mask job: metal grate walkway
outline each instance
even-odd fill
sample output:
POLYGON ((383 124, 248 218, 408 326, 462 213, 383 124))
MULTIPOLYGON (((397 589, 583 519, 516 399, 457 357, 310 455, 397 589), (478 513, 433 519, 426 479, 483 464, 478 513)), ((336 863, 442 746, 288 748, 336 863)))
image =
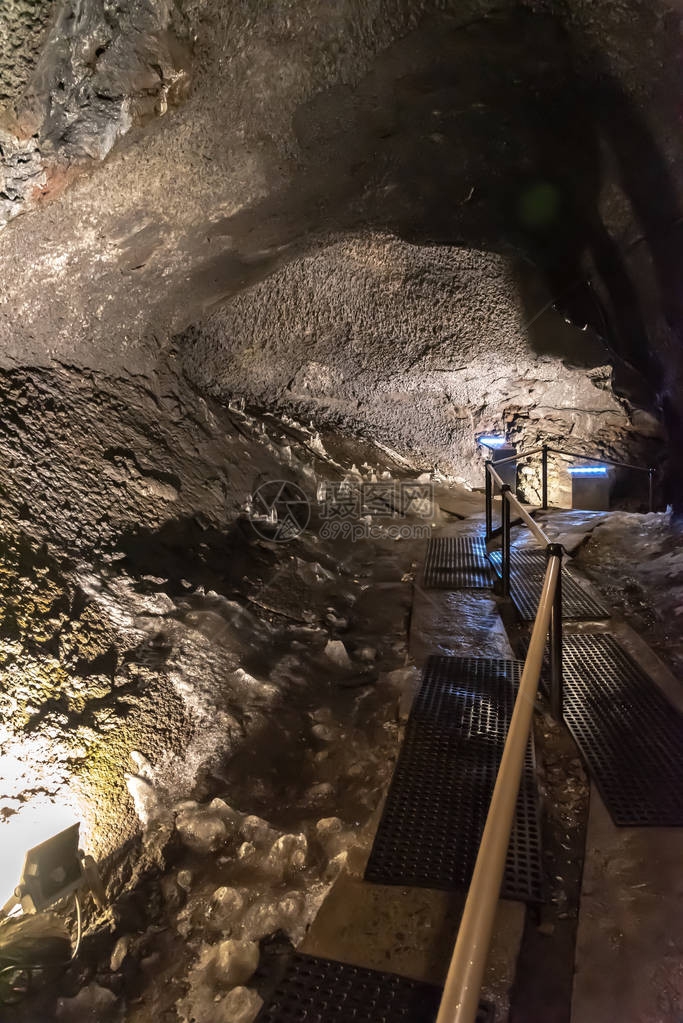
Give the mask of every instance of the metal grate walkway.
MULTIPOLYGON (((366 870, 366 881, 448 889, 466 889, 470 882, 510 721, 522 662, 502 659, 431 657, 427 662, 420 691, 415 698, 384 810, 366 870)), ((502 893, 505 897, 534 902, 542 901, 540 838, 532 745, 530 740, 508 854, 502 893)))
MULTIPOLYGON (((436 986, 395 975, 316 957, 294 953, 279 984, 256 1018, 256 1023, 369 1023, 432 1023, 436 1020, 442 991, 436 986)), ((492 1007, 481 1005, 475 1023, 494 1023, 494 1013, 492 1007)))
POLYGON ((564 636, 564 716, 615 824, 621 826, 683 827, 683 715, 669 703, 664 694, 610 634, 582 634, 564 636))
MULTIPOLYGON (((510 577, 510 596, 522 620, 531 622, 535 619, 541 594, 546 567, 545 553, 540 550, 517 550, 513 548, 511 552, 510 577)), ((563 620, 586 620, 591 621, 609 618, 610 614, 608 610, 589 595, 568 568, 564 567, 562 576, 563 620)), ((490 553, 489 559, 499 574, 501 569, 502 552, 497 550, 490 553)))
POLYGON ((441 537, 430 540, 428 547, 424 568, 424 587, 430 589, 484 589, 492 586, 492 577, 490 565, 487 556, 485 542, 483 536, 462 536, 458 537, 441 537))

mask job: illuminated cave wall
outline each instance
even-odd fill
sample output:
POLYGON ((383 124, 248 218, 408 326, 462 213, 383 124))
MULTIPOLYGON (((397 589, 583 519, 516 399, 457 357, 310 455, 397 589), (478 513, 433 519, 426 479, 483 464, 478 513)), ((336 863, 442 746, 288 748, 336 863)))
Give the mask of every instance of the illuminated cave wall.
MULTIPOLYGON (((506 435, 522 450, 546 442, 626 457, 653 457, 661 443, 662 429, 655 417, 616 394, 609 350, 594 333, 577 329, 551 308, 541 280, 508 258, 465 248, 411 245, 388 236, 374 234, 334 242, 312 255, 294 261, 234 299, 179 341, 185 371, 201 390, 224 400, 241 396, 256 407, 281 408, 305 422, 311 420, 378 440, 401 451, 419 469, 439 468, 475 487, 483 486, 482 459, 476 438, 490 432, 506 435)), ((559 470, 551 475, 550 498, 557 503, 568 503, 567 480, 559 479, 559 470)), ((524 474, 521 481, 529 500, 540 500, 539 479, 524 474)))
MULTIPOLYGON (((0 467, 4 561, 1 642, 6 724, 2 752, 11 766, 0 812, 11 823, 25 793, 62 791, 65 777, 106 781, 116 813, 98 823, 102 850, 134 832, 137 820, 123 778, 137 737, 126 730, 156 697, 166 646, 149 642, 168 607, 163 598, 169 544, 151 548, 158 560, 127 566, 123 541, 150 527, 204 563, 215 556, 173 531, 179 520, 199 534, 230 535, 252 485, 254 440, 217 401, 232 396, 377 438, 422 468, 437 466, 475 483, 482 479, 473 441, 478 430, 506 429, 520 442, 563 436, 637 458, 670 453, 669 478, 678 479, 681 333, 679 207, 683 165, 679 127, 678 16, 666 3, 364 0, 255 3, 215 0, 119 4, 69 1, 54 5, 4 4, 0 13, 0 261, 0 467), (19 772, 29 731, 42 781, 19 772)), ((167 714, 182 734, 186 713, 169 694, 167 714)), ((281 472, 287 454, 270 452, 262 471, 281 472)))

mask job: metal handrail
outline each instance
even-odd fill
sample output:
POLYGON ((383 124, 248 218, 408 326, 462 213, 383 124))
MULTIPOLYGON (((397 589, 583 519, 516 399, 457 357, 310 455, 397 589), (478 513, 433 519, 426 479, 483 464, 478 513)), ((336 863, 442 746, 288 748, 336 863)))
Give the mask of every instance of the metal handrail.
POLYGON ((573 452, 563 449, 555 448, 547 445, 543 445, 538 447, 519 452, 515 454, 502 459, 496 459, 495 465, 501 465, 545 451, 570 457, 588 460, 597 460, 617 467, 621 467, 632 470, 647 472, 656 472, 655 468, 650 466, 637 465, 616 460, 597 454, 589 454, 573 452))
MULTIPOLYGON (((529 647, 482 837, 447 977, 436 1023, 475 1023, 503 877, 534 708, 539 685, 547 634, 550 638, 551 708, 556 719, 562 721, 562 545, 551 542, 494 468, 491 461, 486 462, 486 540, 490 540, 494 533, 502 533, 501 571, 502 593, 508 597, 510 589, 511 508, 515 509, 519 520, 528 526, 537 542, 545 547, 548 562, 529 647), (500 530, 492 530, 492 515, 494 482, 501 488, 502 520, 500 530)), ((542 451, 543 507, 547 509, 548 452, 586 460, 591 457, 544 446, 495 462, 498 466, 542 451)), ((609 464, 648 472, 650 484, 650 510, 653 511, 653 469, 602 458, 609 464)))
POLYGON ((509 492, 507 498, 510 505, 516 509, 519 518, 521 518, 531 531, 541 545, 546 546, 551 543, 550 539, 540 526, 523 506, 515 495, 509 492))
POLYGON ((562 721, 562 545, 552 542, 488 461, 486 465, 486 519, 487 541, 491 536, 493 481, 500 485, 502 500, 502 552, 501 574, 503 595, 508 596, 510 588, 511 509, 515 509, 520 520, 529 527, 536 541, 545 547, 548 562, 534 625, 510 724, 448 973, 436 1023, 475 1023, 505 866, 545 650, 546 636, 550 635, 551 708, 555 717, 562 721))
MULTIPOLYGON (((508 499, 510 504, 514 506, 518 513, 518 519, 515 524, 525 523, 530 529, 539 543, 545 546, 550 543, 550 539, 523 506, 514 494, 508 493, 508 499)), ((504 493, 506 486, 500 476, 493 467, 492 462, 487 462, 487 472, 499 486, 504 493)), ((492 532, 490 528, 490 523, 487 522, 487 540, 491 538, 492 532)))
MULTIPOLYGON (((544 443, 544 445, 514 454, 505 458, 496 460, 495 465, 500 466, 526 458, 542 452, 542 507, 545 511, 548 507, 548 454, 551 453, 570 458, 576 458, 588 461, 595 460, 603 462, 613 466, 633 471, 647 472, 649 479, 649 512, 654 511, 654 479, 656 471, 655 467, 639 465, 624 462, 599 455, 590 455, 583 453, 572 452, 565 449, 553 448, 544 443)), ((489 512, 487 506, 487 539, 490 532, 489 512)), ((502 482, 500 476, 494 472, 496 481, 502 487, 502 482)), ((487 478, 493 463, 489 460, 487 464, 487 478)))
POLYGON ((498 484, 501 488, 504 486, 504 482, 500 476, 493 467, 492 462, 487 462, 487 470, 493 478, 498 484))
POLYGON ((495 465, 502 465, 543 451, 543 446, 539 446, 539 447, 520 452, 502 459, 496 459, 495 465))
MULTIPOLYGON (((511 720, 442 998, 436 1023, 475 1023, 505 866, 545 650, 546 636, 550 636, 551 709, 557 719, 562 721, 562 545, 552 543, 488 460, 486 466, 486 540, 499 532, 502 536, 501 567, 502 594, 508 597, 510 590, 511 509, 515 509, 517 520, 528 526, 537 542, 545 547, 548 562, 529 647, 511 720), (502 499, 502 522, 500 529, 492 530, 494 483, 500 487, 502 499)), ((591 456, 543 446, 495 462, 498 466, 542 452, 543 507, 547 509, 548 452, 588 460, 591 456)), ((653 510, 653 469, 601 458, 611 465, 648 472, 650 484, 650 510, 653 510)))
POLYGON ((555 600, 561 577, 561 550, 550 554, 537 614, 510 725, 456 942, 447 977, 436 1023, 475 1023, 480 995, 505 865, 543 659, 546 638, 553 615, 555 600))
POLYGON ((556 448, 549 447, 546 449, 550 452, 572 458, 578 458, 586 460, 595 460, 606 463, 613 466, 625 468, 631 470, 653 473, 656 471, 654 467, 638 465, 633 464, 611 459, 600 455, 587 455, 556 448))

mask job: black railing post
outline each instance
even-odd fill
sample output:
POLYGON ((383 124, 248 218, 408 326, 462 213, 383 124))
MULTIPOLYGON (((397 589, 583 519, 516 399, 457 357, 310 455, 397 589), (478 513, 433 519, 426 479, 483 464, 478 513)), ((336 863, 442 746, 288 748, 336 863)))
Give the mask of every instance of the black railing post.
POLYGON ((649 511, 652 512, 654 511, 654 476, 655 470, 651 467, 648 472, 649 476, 649 511))
POLYGON ((502 501, 502 535, 501 568, 502 594, 504 597, 508 597, 510 592, 510 548, 511 536, 510 513, 510 505, 507 496, 511 489, 510 485, 506 484, 501 487, 502 501))
POLYGON ((485 478, 486 500, 486 542, 490 541, 492 532, 493 498, 493 483, 489 468, 492 462, 488 459, 485 464, 485 478))
POLYGON ((542 506, 543 510, 547 510, 548 506, 548 446, 544 444, 542 448, 542 506))
POLYGON ((547 560, 554 556, 559 558, 560 567, 551 615, 549 632, 550 650, 550 701, 552 714, 556 721, 561 723, 563 719, 563 637, 562 614, 562 560, 564 551, 561 544, 551 543, 546 547, 546 556, 547 560))

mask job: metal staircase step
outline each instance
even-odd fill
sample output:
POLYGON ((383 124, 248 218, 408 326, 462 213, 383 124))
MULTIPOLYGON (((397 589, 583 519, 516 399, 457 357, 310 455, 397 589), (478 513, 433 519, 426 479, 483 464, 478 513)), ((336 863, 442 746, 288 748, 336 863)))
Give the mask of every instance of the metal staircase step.
MULTIPOLYGON (((287 965, 283 977, 257 1017, 256 1023, 370 1023, 435 1023, 442 992, 440 987, 392 974, 359 967, 336 961, 294 953, 287 965)), ((475 1023, 494 1023, 494 1012, 491 1006, 481 1005, 475 1023)))
MULTIPOLYGON (((518 550, 513 548, 511 552, 510 567, 510 596, 522 620, 531 622, 535 619, 541 594, 546 567, 545 554, 540 550, 518 550)), ((605 607, 590 596, 566 565, 563 569, 563 619, 592 621, 610 618, 610 613, 605 607)), ((489 559, 495 570, 500 574, 502 555, 500 549, 490 552, 489 559)))
MULTIPOLYGON (((513 660, 480 658, 430 657, 425 668, 421 688, 416 696, 365 875, 370 882, 465 890, 470 882, 511 717, 523 662, 513 660)), ((502 893, 505 897, 534 902, 542 901, 542 877, 540 840, 532 738, 530 739, 508 854, 502 893)))
POLYGON ((434 537, 429 543, 424 568, 423 586, 428 589, 483 589, 490 588, 492 584, 492 575, 483 536, 434 537))

